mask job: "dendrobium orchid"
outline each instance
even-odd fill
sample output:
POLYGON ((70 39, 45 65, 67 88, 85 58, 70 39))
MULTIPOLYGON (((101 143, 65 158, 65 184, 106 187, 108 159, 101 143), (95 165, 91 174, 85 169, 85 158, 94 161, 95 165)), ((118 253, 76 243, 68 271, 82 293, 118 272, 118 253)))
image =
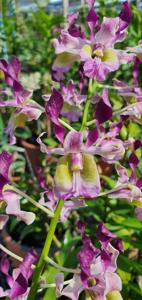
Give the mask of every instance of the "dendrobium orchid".
POLYGON ((87 148, 83 143, 83 133, 74 131, 71 131, 66 137, 63 146, 63 148, 59 148, 48 150, 41 140, 40 136, 37 141, 38 141, 41 147, 41 151, 47 153, 52 153, 64 156, 59 159, 56 170, 54 180, 54 191, 57 197, 65 198, 83 196, 89 198, 95 197, 99 194, 100 190, 100 180, 96 164, 94 159, 92 155, 87 152, 87 148))
POLYGON ((0 270, 6 277, 7 284, 9 285, 9 289, 4 291, 0 286, 0 298, 6 297, 10 297, 11 300, 26 300, 28 295, 29 290, 28 287, 28 281, 30 278, 32 274, 32 267, 35 262, 36 262, 37 258, 37 254, 34 250, 30 250, 24 258, 22 263, 20 264, 18 268, 14 269, 12 276, 9 273, 10 264, 8 259, 4 255, 0 261, 0 270))
POLYGON ((128 2, 124 2, 122 10, 119 17, 114 18, 110 18, 104 17, 103 21, 98 30, 94 36, 94 29, 96 25, 98 19, 96 14, 93 8, 94 0, 91 5, 89 4, 90 10, 87 18, 87 22, 91 31, 90 40, 83 35, 72 35, 72 30, 70 30, 70 23, 68 30, 63 30, 60 35, 59 39, 55 39, 53 44, 57 55, 57 57, 53 65, 54 76, 57 80, 61 80, 63 77, 63 73, 67 72, 75 61, 83 62, 84 66, 84 74, 88 77, 93 79, 99 81, 105 80, 107 74, 116 70, 119 68, 120 64, 126 63, 131 61, 134 56, 130 54, 123 50, 114 49, 114 44, 123 40, 127 34, 126 30, 131 20, 131 11, 128 2))
POLYGON ((6 85, 11 87, 12 89, 12 94, 10 94, 10 96, 8 92, 2 93, 1 91, 1 97, 6 96, 7 96, 8 100, 4 100, 0 99, 0 107, 14 107, 15 109, 9 120, 7 127, 5 129, 5 133, 10 137, 10 141, 11 145, 16 143, 16 139, 14 135, 14 131, 18 126, 23 125, 27 121, 37 120, 44 111, 45 113, 45 109, 40 105, 38 103, 31 99, 32 93, 32 91, 24 89, 24 88, 20 82, 19 79, 20 68, 21 64, 19 60, 15 57, 14 56, 11 63, 8 63, 8 62, 4 60, 0 60, 0 69, 5 75, 5 81, 6 85), (12 99, 8 99, 10 98, 8 97, 12 97, 12 99))
POLYGON ((104 226, 103 224, 99 224, 97 232, 98 237, 101 244, 101 250, 97 249, 92 243, 90 239, 84 234, 82 239, 83 245, 80 250, 78 254, 79 264, 81 269, 80 274, 75 274, 68 285, 64 289, 63 286, 64 278, 62 273, 56 276, 57 292, 57 297, 65 296, 73 300, 78 300, 80 293, 86 290, 91 297, 91 299, 102 300, 109 299, 110 294, 113 300, 121 300, 122 298, 120 292, 122 288, 122 283, 120 277, 117 275, 116 270, 117 266, 116 263, 119 252, 123 250, 122 245, 116 241, 115 245, 120 245, 118 249, 113 247, 110 242, 116 237, 115 235, 110 233, 104 226))

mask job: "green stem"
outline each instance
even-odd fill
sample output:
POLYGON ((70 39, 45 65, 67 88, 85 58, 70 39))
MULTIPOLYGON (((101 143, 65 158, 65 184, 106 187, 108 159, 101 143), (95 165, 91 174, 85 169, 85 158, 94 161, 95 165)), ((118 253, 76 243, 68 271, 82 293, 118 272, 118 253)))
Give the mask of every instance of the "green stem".
POLYGON ((48 234, 41 254, 33 275, 31 288, 28 296, 27 300, 35 300, 35 297, 38 289, 39 281, 41 275, 43 271, 46 261, 45 260, 49 253, 50 248, 52 243, 53 238, 56 228, 60 215, 64 202, 63 200, 59 200, 54 216, 52 220, 51 221, 48 234))
POLYGON ((63 125, 63 126, 71 131, 74 130, 75 132, 75 129, 63 120, 59 118, 58 119, 61 125, 63 125))
POLYGON ((85 130, 87 124, 88 112, 90 106, 92 94, 92 79, 90 79, 89 82, 88 92, 88 96, 85 104, 83 115, 82 124, 80 130, 81 131, 85 130))

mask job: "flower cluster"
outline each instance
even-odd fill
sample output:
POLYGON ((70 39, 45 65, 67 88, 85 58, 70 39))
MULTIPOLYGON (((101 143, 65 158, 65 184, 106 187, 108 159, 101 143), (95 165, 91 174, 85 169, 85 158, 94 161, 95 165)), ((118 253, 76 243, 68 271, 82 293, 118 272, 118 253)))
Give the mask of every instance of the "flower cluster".
MULTIPOLYGON (((68 26, 62 30, 58 38, 52 41, 57 55, 52 67, 52 75, 55 85, 50 93, 42 96, 45 102, 44 107, 32 99, 32 91, 25 89, 20 80, 21 62, 14 56, 10 62, 0 59, 0 70, 3 75, 5 90, 0 92, 0 107, 15 107, 4 132, 10 137, 10 144, 16 143, 15 130, 21 123, 25 124, 26 121, 38 120, 41 115, 48 119, 58 142, 57 147, 48 147, 44 138, 47 132, 42 132, 37 139, 41 152, 49 156, 56 155, 57 161, 52 186, 47 186, 41 169, 37 170, 37 175, 42 192, 39 196, 39 201, 34 200, 10 183, 10 170, 12 162, 12 155, 4 150, 0 155, 0 201, 5 203, 0 219, 0 231, 4 227, 10 215, 16 216, 20 220, 29 225, 33 223, 36 217, 35 213, 21 210, 21 199, 25 198, 52 218, 47 238, 40 257, 36 266, 32 266, 37 260, 37 254, 32 249, 23 260, 18 269, 15 269, 11 275, 9 261, 5 255, 0 260, 0 269, 5 278, 9 288, 4 291, 0 286, 0 297, 10 297, 11 300, 26 299, 30 300, 35 299, 38 287, 41 282, 43 272, 58 220, 63 221, 69 217, 71 211, 78 208, 86 209, 87 201, 96 201, 101 196, 116 199, 124 199, 137 207, 135 211, 137 217, 142 221, 142 177, 138 176, 137 168, 139 163, 137 152, 142 146, 142 142, 128 136, 124 139, 120 137, 126 123, 132 121, 141 124, 142 112, 142 89, 139 85, 139 65, 142 61, 142 41, 137 46, 124 49, 115 48, 116 43, 123 41, 127 35, 127 29, 131 20, 131 11, 128 1, 124 2, 119 16, 112 18, 104 17, 101 23, 97 14, 94 9, 94 0, 88 0, 89 11, 86 20, 88 28, 83 30, 77 23, 79 19, 79 13, 74 13, 68 16, 68 26), (132 84, 129 85, 121 80, 114 78, 111 87, 104 82, 112 72, 117 71, 122 64, 132 65, 132 84), (114 166, 117 182, 113 189, 105 190, 99 167, 99 160, 109 166, 114 166), (114 90, 123 102, 119 110, 114 109, 109 89, 114 90), (72 80, 66 81, 66 75, 74 65, 78 70, 78 82, 72 80), (32 284, 30 289, 28 281, 32 275, 32 269, 35 269, 32 284)), ((120 252, 123 252, 122 242, 105 227, 103 223, 99 224, 96 233, 101 249, 95 247, 85 232, 85 225, 80 223, 79 230, 82 236, 82 246, 78 254, 79 268, 75 269, 74 276, 66 286, 63 273, 56 275, 56 285, 57 297, 65 296, 73 300, 77 300, 83 291, 87 292, 92 300, 122 300, 121 294, 122 284, 121 279, 117 273, 117 258, 120 252)), ((0 245, 0 249, 4 251, 4 247, 0 245)))

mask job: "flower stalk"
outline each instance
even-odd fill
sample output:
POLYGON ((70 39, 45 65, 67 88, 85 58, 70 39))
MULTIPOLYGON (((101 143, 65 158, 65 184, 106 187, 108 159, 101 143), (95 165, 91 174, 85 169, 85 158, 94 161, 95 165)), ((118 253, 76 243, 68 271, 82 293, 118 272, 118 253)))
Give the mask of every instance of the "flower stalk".
POLYGON ((90 79, 89 82, 88 92, 88 96, 85 104, 83 115, 82 124, 80 130, 81 131, 85 130, 87 123, 88 113, 91 101, 93 87, 92 84, 92 79, 90 79))
POLYGON ((34 300, 38 289, 39 281, 41 275, 44 269, 46 262, 45 260, 49 253, 53 238, 56 228, 60 215, 64 202, 62 199, 60 199, 56 208, 54 216, 51 221, 48 234, 43 248, 39 259, 37 265, 33 274, 32 284, 31 287, 27 300, 34 300))

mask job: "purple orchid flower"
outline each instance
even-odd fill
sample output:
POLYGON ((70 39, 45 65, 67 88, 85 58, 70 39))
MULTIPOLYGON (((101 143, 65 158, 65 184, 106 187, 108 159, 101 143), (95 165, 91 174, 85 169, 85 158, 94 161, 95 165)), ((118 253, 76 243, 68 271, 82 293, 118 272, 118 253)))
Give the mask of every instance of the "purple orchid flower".
MULTIPOLYGON (((78 200, 74 201, 68 200, 69 201, 65 201, 61 212, 60 219, 62 221, 63 221, 67 220, 69 216, 71 211, 75 209, 82 208, 86 207, 86 205, 84 201, 82 200, 78 200)), ((40 204, 47 207, 48 208, 49 208, 53 213, 56 208, 58 201, 58 199, 54 193, 54 191, 46 190, 45 192, 41 193, 41 197, 39 201, 40 204)))
POLYGON ((15 112, 12 115, 5 130, 5 133, 10 136, 10 143, 13 144, 16 142, 15 135, 14 137, 14 132, 15 128, 19 126, 22 122, 28 121, 37 120, 44 111, 45 113, 45 109, 36 102, 35 101, 31 99, 32 93, 32 91, 24 89, 19 80, 19 76, 21 67, 21 64, 17 57, 13 57, 12 61, 9 64, 8 62, 4 60, 0 60, 0 70, 3 71, 3 72, 5 76, 5 80, 6 84, 12 88, 12 98, 14 99, 9 100, 9 95, 8 93, 4 93, 0 92, 1 96, 8 96, 8 100, 4 101, 5 100, 0 100, 0 107, 12 107, 16 108, 15 112))
POLYGON ((14 269, 12 276, 9 273, 10 264, 8 259, 5 256, 1 259, 0 264, 0 269, 1 271, 6 277, 7 284, 9 285, 9 289, 5 291, 4 292, 2 288, 0 288, 1 293, 0 294, 0 298, 6 296, 10 297, 11 300, 26 300, 28 295, 29 290, 28 287, 28 281, 30 278, 32 274, 32 265, 36 262, 37 258, 37 254, 34 250, 30 250, 24 258, 22 263, 20 264, 18 268, 14 269))
POLYGON ((9 183, 9 177, 8 175, 10 166, 12 162, 12 157, 7 151, 3 151, 0 155, 0 198, 5 201, 7 205, 6 209, 6 213, 9 215, 13 215, 17 216, 17 218, 23 221, 28 225, 32 223, 35 219, 35 214, 31 212, 22 211, 20 208, 20 201, 22 197, 17 194, 8 183, 9 183))
POLYGON ((123 40, 127 34, 126 29, 130 22, 131 18, 131 14, 129 5, 127 1, 123 5, 123 7, 119 17, 113 18, 104 18, 103 21, 96 34, 94 36, 94 28, 98 20, 98 18, 93 8, 93 4, 89 4, 90 10, 88 15, 87 20, 91 33, 90 40, 82 36, 72 36, 69 32, 69 30, 63 30, 60 35, 59 39, 55 39, 53 45, 56 51, 57 57, 53 65, 53 69, 54 73, 57 73, 56 79, 61 81, 64 72, 65 74, 70 68, 72 64, 76 61, 83 62, 84 66, 84 73, 86 76, 95 80, 101 81, 105 79, 107 74, 117 70, 120 64, 124 64, 129 62, 134 59, 134 55, 129 54, 123 50, 114 49, 114 44, 123 40))
MULTIPOLYGON (((103 248, 100 250, 94 247, 91 241, 87 236, 83 234, 83 245, 80 250, 78 255, 81 271, 79 274, 75 274, 68 285, 64 289, 63 286, 64 279, 62 274, 58 274, 56 278, 57 290, 57 297, 65 296, 73 300, 78 300, 79 296, 82 291, 87 290, 93 299, 104 300, 111 295, 113 295, 112 299, 122 299, 120 292, 122 288, 122 284, 120 278, 116 273, 117 264, 116 263, 119 252, 119 250, 115 249, 109 242, 105 250, 103 248)), ((113 238, 114 234, 113 236, 102 224, 101 230, 105 231, 105 235, 110 242, 113 238)), ((100 233, 100 234, 102 238, 102 234, 100 233)), ((101 244, 103 242, 100 240, 101 244)))
POLYGON ((42 143, 41 138, 42 134, 37 140, 41 147, 41 151, 45 153, 52 153, 56 154, 63 155, 63 157, 59 159, 56 170, 54 180, 54 191, 57 197, 65 198, 82 196, 87 197, 95 197, 99 194, 100 190, 100 180, 96 164, 94 160, 93 156, 87 153, 87 148, 83 144, 83 134, 80 132, 73 131, 68 133, 66 137, 62 148, 51 149, 51 151, 48 150, 46 146, 42 143))
POLYGON ((76 197, 81 196, 89 198, 89 197, 93 198, 99 195, 100 189, 100 180, 96 164, 93 155, 94 154, 100 155, 105 161, 109 163, 113 163, 121 159, 125 153, 125 149, 122 141, 116 138, 107 139, 107 137, 103 137, 96 140, 97 136, 97 130, 92 130, 88 135, 87 140, 85 145, 83 142, 83 132, 72 131, 68 133, 65 139, 63 144, 63 148, 58 148, 49 150, 47 146, 42 142, 41 138, 44 134, 43 132, 36 141, 40 144, 42 152, 49 154, 53 154, 62 155, 63 157, 59 159, 56 170, 54 180, 54 191, 57 197, 65 198, 72 197, 76 197))
POLYGON ((45 113, 45 109, 38 104, 38 103, 28 97, 31 97, 32 93, 26 91, 23 95, 22 101, 20 102, 19 102, 16 100, 5 100, 7 101, 0 100, 0 107, 12 107, 16 108, 15 112, 12 115, 9 120, 7 127, 5 128, 5 132, 10 138, 10 142, 11 144, 15 144, 16 143, 16 139, 14 135, 14 131, 16 127, 17 127, 21 124, 27 122, 25 121, 30 121, 39 119, 39 118, 44 111, 45 113))
MULTIPOLYGON (((130 179, 129 180, 128 174, 126 168, 120 165, 116 167, 117 172, 119 176, 116 186, 112 192, 108 193, 108 197, 111 198, 126 199, 131 202, 135 203, 136 205, 141 207, 142 205, 142 193, 140 187, 142 186, 141 181, 140 179, 137 180, 135 176, 135 173, 134 175, 132 170, 132 174, 130 179)), ((131 166, 132 168, 132 165, 131 166)))

